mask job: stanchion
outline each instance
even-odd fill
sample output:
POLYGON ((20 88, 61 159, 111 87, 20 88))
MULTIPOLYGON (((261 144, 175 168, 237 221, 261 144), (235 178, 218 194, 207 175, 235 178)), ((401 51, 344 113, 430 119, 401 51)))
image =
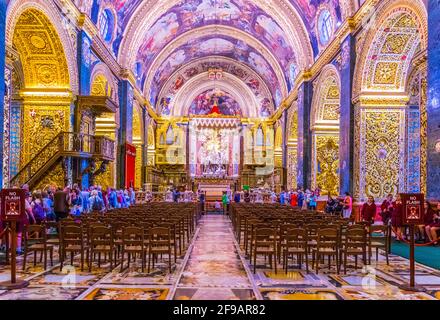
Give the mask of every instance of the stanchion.
POLYGON ((415 230, 414 232, 415 225, 411 225, 409 226, 410 232, 410 282, 408 286, 408 284, 400 285, 399 288, 406 291, 413 292, 424 292, 427 290, 424 288, 416 285, 415 276, 415 230))
POLYGON ((11 241, 11 280, 9 281, 0 283, 0 290, 7 290, 20 289, 28 286, 30 284, 26 281, 17 279, 16 274, 16 269, 17 265, 16 258, 17 236, 16 231, 16 221, 11 221, 10 234, 8 234, 7 237, 10 235, 11 241))

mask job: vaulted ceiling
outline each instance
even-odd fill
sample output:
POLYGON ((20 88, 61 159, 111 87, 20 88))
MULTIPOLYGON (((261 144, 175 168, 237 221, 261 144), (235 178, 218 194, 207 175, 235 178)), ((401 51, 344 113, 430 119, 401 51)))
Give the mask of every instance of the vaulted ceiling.
POLYGON ((154 105, 159 103, 158 98, 167 80, 184 65, 200 59, 210 61, 213 56, 229 58, 257 73, 271 93, 272 102, 276 107, 293 87, 296 78, 300 71, 310 66, 327 44, 342 22, 343 11, 339 0, 98 0, 77 0, 77 4, 96 23, 109 47, 122 66, 132 70, 137 79, 137 84, 150 102, 154 105), (103 15, 109 17, 107 23, 102 19, 103 15))

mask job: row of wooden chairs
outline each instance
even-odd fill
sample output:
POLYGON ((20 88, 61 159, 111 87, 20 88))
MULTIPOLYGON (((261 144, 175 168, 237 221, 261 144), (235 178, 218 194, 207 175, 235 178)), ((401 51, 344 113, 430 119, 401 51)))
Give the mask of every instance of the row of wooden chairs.
POLYGON ((128 268, 132 258, 140 257, 142 261, 142 272, 148 260, 148 272, 150 272, 150 263, 154 268, 159 256, 168 255, 168 270, 172 271, 172 256, 174 256, 174 263, 176 263, 178 254, 181 255, 195 230, 198 219, 194 205, 188 204, 173 204, 173 207, 157 204, 150 206, 137 206, 126 209, 115 210, 106 214, 95 213, 82 215, 74 218, 70 217, 58 223, 52 222, 46 222, 41 225, 34 225, 26 226, 24 233, 24 252, 23 269, 25 269, 28 253, 34 253, 34 267, 37 261, 37 253, 40 253, 40 262, 44 259, 44 268, 47 269, 47 257, 49 253, 51 265, 53 265, 53 257, 54 247, 59 246, 60 268, 62 269, 69 254, 72 266, 76 255, 80 256, 81 271, 84 271, 84 262, 87 262, 90 272, 94 261, 98 260, 98 267, 101 267, 102 257, 110 263, 111 270, 120 261, 122 271, 126 260, 128 268), (154 215, 151 210, 163 208, 154 215))
POLYGON ((256 259, 258 254, 269 258, 270 267, 276 269, 277 262, 283 261, 283 267, 287 273, 289 260, 296 256, 299 267, 305 261, 307 272, 310 255, 317 273, 319 269, 319 262, 325 257, 336 262, 337 272, 339 273, 341 264, 344 263, 344 271, 346 271, 347 257, 354 256, 355 260, 355 268, 357 268, 358 257, 361 256, 365 264, 371 264, 372 251, 376 248, 376 259, 377 261, 379 248, 385 251, 387 264, 389 263, 390 231, 387 226, 370 226, 369 223, 361 222, 355 224, 353 220, 345 219, 336 216, 314 211, 302 211, 296 208, 288 207, 275 204, 241 204, 232 205, 231 216, 232 223, 238 242, 242 244, 246 255, 254 266, 254 273, 256 269, 256 259))

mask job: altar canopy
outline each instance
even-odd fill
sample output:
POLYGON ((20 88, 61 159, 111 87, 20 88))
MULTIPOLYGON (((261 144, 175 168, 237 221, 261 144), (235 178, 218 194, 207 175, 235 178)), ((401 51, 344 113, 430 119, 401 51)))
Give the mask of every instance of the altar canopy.
POLYGON ((204 178, 219 178, 237 177, 239 174, 240 156, 240 122, 235 118, 224 118, 219 117, 215 118, 196 118, 191 121, 190 130, 190 173, 191 177, 204 178))

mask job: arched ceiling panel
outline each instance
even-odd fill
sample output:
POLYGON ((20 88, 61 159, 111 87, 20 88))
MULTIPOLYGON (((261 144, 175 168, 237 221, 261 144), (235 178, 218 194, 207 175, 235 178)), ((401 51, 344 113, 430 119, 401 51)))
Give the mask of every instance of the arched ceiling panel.
MULTIPOLYGON (((282 98, 281 86, 272 67, 267 61, 259 52, 242 41, 230 37, 213 35, 191 40, 173 51, 170 55, 160 66, 157 70, 150 88, 150 101, 154 106, 157 102, 157 97, 164 84, 175 71, 183 65, 193 60, 200 58, 214 56, 220 56, 227 57, 242 63, 259 74, 270 89, 273 94, 276 106, 280 103, 282 98)), ((146 81, 143 78, 142 82, 146 81)))
MULTIPOLYGON (((198 26, 210 24, 228 24, 249 32, 264 40, 269 47, 274 46, 281 61, 291 57, 284 54, 290 50, 288 38, 284 31, 286 28, 274 20, 272 15, 258 6, 258 1, 242 0, 188 0, 177 3, 170 8, 166 8, 161 17, 154 22, 156 26, 161 24, 161 19, 172 13, 176 14, 177 20, 182 21, 175 33, 180 34, 192 26, 198 26), (214 16, 220 17, 214 20, 214 16), (257 22, 257 16, 261 16, 257 22)), ((334 33, 342 23, 344 6, 343 0, 272 0, 273 4, 280 4, 280 8, 285 3, 289 3, 298 14, 305 28, 308 32, 315 57, 324 46, 320 44, 319 35, 319 14, 324 9, 328 9, 332 17, 331 22, 334 33)), ((112 6, 117 13, 116 34, 112 43, 113 52, 116 56, 119 51, 124 33, 131 20, 136 14, 136 9, 150 1, 134 0, 76 0, 78 7, 85 12, 97 23, 100 6, 112 6)), ((151 37, 151 33, 145 37, 145 44, 151 37)))
MULTIPOLYGON (((247 66, 232 59, 223 57, 216 56, 198 59, 187 64, 180 68, 166 81, 160 94, 156 108, 157 112, 165 116, 170 115, 171 111, 169 107, 176 96, 186 83, 200 74, 213 70, 221 70, 221 78, 223 78, 223 74, 230 74, 241 80, 253 93, 258 104, 257 115, 261 117, 268 117, 274 111, 275 107, 273 102, 272 95, 265 83, 257 73, 247 66)), ((206 79, 208 81, 215 82, 214 80, 206 79)))
POLYGON ((292 62, 296 63, 294 50, 287 41, 285 33, 275 21, 252 2, 248 0, 221 0, 217 1, 209 0, 188 0, 180 3, 169 10, 158 19, 147 32, 137 55, 137 61, 144 61, 143 71, 148 72, 151 62, 166 45, 185 32, 208 25, 226 25, 239 29, 248 33, 260 41, 273 52, 283 69, 287 70, 292 62))
POLYGON ((213 111, 213 106, 216 105, 219 114, 230 116, 242 116, 241 107, 232 94, 226 91, 214 88, 215 89, 211 89, 205 90, 196 96, 191 105, 189 109, 189 115, 207 115, 213 111))

